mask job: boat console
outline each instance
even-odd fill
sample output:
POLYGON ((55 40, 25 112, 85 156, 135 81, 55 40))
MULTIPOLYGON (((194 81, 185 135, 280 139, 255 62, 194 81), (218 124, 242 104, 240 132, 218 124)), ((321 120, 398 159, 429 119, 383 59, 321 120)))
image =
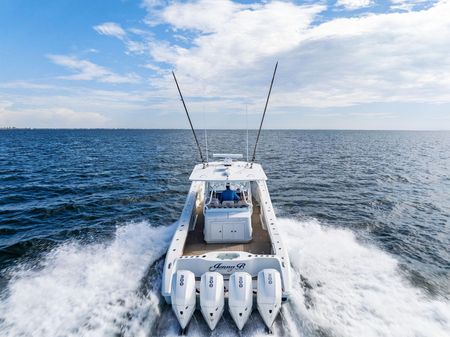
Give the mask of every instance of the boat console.
POLYGON ((207 182, 205 192, 205 203, 203 211, 204 215, 204 240, 208 243, 224 243, 239 242, 243 243, 252 240, 252 229, 251 218, 253 209, 252 205, 251 196, 250 182, 236 182, 230 185, 231 191, 235 191, 240 200, 222 200, 221 195, 226 188, 223 182, 218 181, 216 182, 207 182))

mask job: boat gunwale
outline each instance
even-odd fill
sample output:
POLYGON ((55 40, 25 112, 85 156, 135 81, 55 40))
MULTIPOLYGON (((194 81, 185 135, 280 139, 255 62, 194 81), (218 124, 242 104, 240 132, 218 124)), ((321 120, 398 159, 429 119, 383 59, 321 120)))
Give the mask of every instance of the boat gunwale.
MULTIPOLYGON (((192 258, 203 259, 198 255, 194 255, 184 256, 184 249, 189 232, 193 229, 192 224, 197 220, 195 216, 197 208, 202 204, 202 197, 205 185, 205 181, 193 181, 189 190, 186 201, 179 219, 177 228, 173 236, 167 252, 163 272, 162 289, 162 293, 166 300, 170 301, 172 275, 177 270, 176 265, 177 259, 194 257, 192 258)), ((276 258, 280 260, 280 272, 282 277, 283 289, 283 293, 287 296, 291 287, 289 258, 278 229, 278 225, 268 191, 266 181, 255 181, 259 190, 259 205, 261 208, 261 220, 263 228, 265 222, 272 248, 272 254, 253 254, 249 252, 241 251, 239 253, 247 253, 256 256, 263 255, 269 258, 276 258)))

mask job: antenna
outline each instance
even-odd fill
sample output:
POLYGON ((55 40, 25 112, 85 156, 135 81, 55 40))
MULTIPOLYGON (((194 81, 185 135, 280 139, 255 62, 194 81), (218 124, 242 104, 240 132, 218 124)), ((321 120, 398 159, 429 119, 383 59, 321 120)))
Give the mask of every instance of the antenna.
POLYGON ((204 106, 202 108, 203 112, 204 124, 204 130, 205 144, 206 160, 207 164, 209 162, 208 153, 208 143, 207 136, 206 121, 206 117, 205 113, 204 106))
POLYGON ((205 127, 205 139, 206 155, 206 159, 207 163, 209 162, 208 153, 208 146, 207 131, 205 127))
POLYGON ((247 164, 249 161, 249 140, 248 135, 249 137, 248 122, 248 104, 246 104, 246 158, 247 164))
POLYGON ((196 135, 195 130, 191 121, 190 116, 187 109, 184 99, 179 86, 174 72, 172 70, 172 74, 176 84, 181 100, 183 104, 184 109, 186 113, 190 126, 194 136, 196 144, 198 148, 201 160, 203 164, 204 167, 205 165, 205 161, 202 153, 201 148, 196 135))
POLYGON ((251 166, 255 160, 256 155, 256 151, 260 135, 261 130, 265 116, 269 100, 273 84, 276 72, 277 71, 278 61, 277 62, 274 69, 273 75, 270 86, 264 109, 263 115, 261 121, 259 128, 255 145, 251 162, 251 166))

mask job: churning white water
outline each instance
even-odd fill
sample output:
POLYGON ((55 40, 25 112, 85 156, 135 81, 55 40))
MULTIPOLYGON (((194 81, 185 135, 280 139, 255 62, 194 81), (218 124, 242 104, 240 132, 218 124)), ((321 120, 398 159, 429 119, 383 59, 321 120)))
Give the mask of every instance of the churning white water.
POLYGON ((112 336, 119 333, 125 336, 146 336, 153 320, 158 315, 157 298, 152 292, 145 296, 140 291, 141 281, 150 265, 164 253, 173 231, 173 227, 152 227, 146 223, 136 223, 117 228, 113 242, 106 244, 81 245, 74 243, 65 244, 49 253, 42 263, 42 267, 36 270, 18 269, 9 283, 6 296, 0 304, 0 336, 31 336, 35 337, 72 336, 112 336))
POLYGON ((344 336, 363 336, 367 337, 378 336, 422 336, 439 337, 450 336, 450 303, 441 300, 428 298, 421 290, 412 286, 402 277, 396 260, 376 247, 360 244, 351 231, 324 227, 315 221, 299 222, 295 220, 281 219, 279 224, 284 230, 286 243, 290 252, 290 258, 296 274, 292 299, 289 310, 291 319, 288 325, 300 335, 308 335, 318 329, 331 335, 344 336), (309 281, 307 287, 300 288, 300 274, 309 281))
MULTIPOLYGON (((114 240, 107 244, 82 245, 74 243, 65 244, 48 253, 39 269, 16 268, 0 303, 0 336, 127 336, 178 335, 176 321, 159 295, 159 269, 148 270, 164 253, 175 227, 153 227, 146 223, 135 223, 118 228, 114 240)), ((357 241, 351 231, 327 228, 314 221, 302 222, 286 219, 280 219, 294 270, 294 286, 289 304, 283 307, 282 318, 275 323, 274 335, 297 336, 411 336, 450 337, 450 304, 444 300, 429 298, 417 288, 410 285, 400 274, 396 260, 376 247, 368 246, 357 241)), ((242 334, 251 336, 265 335, 264 325, 255 311, 242 334)), ((211 335, 200 315, 196 314, 188 330, 190 336, 211 335)), ((237 335, 237 331, 229 317, 225 316, 212 336, 237 335)))

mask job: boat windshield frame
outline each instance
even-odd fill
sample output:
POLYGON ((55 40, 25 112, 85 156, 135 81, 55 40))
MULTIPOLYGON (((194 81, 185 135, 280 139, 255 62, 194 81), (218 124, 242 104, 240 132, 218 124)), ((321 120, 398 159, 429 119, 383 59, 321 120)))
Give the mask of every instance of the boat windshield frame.
POLYGON ((222 181, 206 181, 205 184, 205 199, 204 209, 207 210, 211 209, 232 208, 247 208, 252 206, 251 181, 234 181, 230 182, 222 181), (227 183, 231 185, 231 189, 237 192, 240 198, 240 200, 236 203, 221 204, 219 201, 219 196, 226 188, 227 183))

